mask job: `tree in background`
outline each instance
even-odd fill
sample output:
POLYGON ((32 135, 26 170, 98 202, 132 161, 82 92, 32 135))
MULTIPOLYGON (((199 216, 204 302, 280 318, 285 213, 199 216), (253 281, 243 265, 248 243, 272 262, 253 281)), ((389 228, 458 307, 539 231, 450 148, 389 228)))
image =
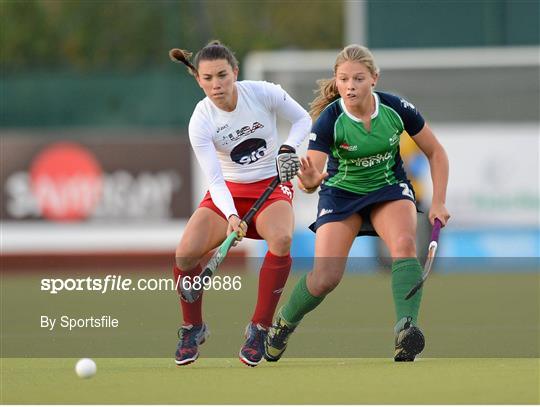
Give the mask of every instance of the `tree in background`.
POLYGON ((91 1, 79 2, 50 0, 2 1, 0 12, 2 24, 0 39, 0 62, 5 73, 42 69, 47 70, 71 70, 83 72, 99 70, 141 70, 167 64, 166 51, 170 48, 179 46, 190 49, 198 49, 216 37, 236 50, 240 61, 249 51, 286 48, 312 49, 339 48, 342 44, 342 1, 272 1, 268 0, 252 1, 115 1, 111 2, 91 1))

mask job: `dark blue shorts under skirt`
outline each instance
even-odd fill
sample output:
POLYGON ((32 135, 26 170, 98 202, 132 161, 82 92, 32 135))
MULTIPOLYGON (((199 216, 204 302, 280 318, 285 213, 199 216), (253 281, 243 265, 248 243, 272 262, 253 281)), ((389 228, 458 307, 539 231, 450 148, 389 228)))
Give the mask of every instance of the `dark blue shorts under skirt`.
POLYGON ((362 218, 362 225, 357 236, 378 236, 372 225, 370 215, 374 205, 384 202, 405 199, 409 200, 416 204, 414 192, 412 185, 408 182, 403 181, 397 184, 385 186, 380 189, 364 195, 360 195, 338 188, 323 185, 319 193, 319 201, 316 221, 308 227, 314 232, 322 225, 326 223, 344 220, 353 214, 358 213, 362 218), (406 189, 403 184, 407 185, 406 189))

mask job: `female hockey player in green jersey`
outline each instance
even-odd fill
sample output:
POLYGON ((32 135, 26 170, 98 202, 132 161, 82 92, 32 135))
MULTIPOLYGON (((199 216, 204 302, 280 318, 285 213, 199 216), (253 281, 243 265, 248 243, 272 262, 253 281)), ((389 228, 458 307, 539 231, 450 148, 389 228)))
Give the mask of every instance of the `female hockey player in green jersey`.
POLYGON ((363 46, 349 45, 340 52, 336 60, 333 79, 319 81, 319 93, 311 105, 311 114, 314 120, 307 156, 302 161, 298 184, 303 191, 312 193, 320 186, 317 220, 309 227, 316 232, 314 267, 312 271, 300 279, 286 304, 281 308, 267 337, 265 345, 265 356, 268 361, 277 361, 285 350, 289 337, 304 316, 318 306, 339 283, 343 275, 349 251, 356 237, 362 235, 379 236, 386 244, 392 257, 392 288, 397 320, 394 330, 396 336, 394 360, 399 361, 411 361, 424 349, 424 336, 416 324, 421 300, 421 290, 408 301, 403 298, 421 277, 422 269, 416 257, 416 209, 414 191, 406 176, 399 152, 400 135, 406 130, 429 160, 433 186, 433 195, 429 216, 431 223, 437 218, 445 225, 450 216, 445 206, 445 200, 448 176, 448 161, 446 153, 414 105, 400 97, 374 90, 379 76, 379 70, 370 51, 363 46), (323 172, 326 163, 328 172, 323 172))

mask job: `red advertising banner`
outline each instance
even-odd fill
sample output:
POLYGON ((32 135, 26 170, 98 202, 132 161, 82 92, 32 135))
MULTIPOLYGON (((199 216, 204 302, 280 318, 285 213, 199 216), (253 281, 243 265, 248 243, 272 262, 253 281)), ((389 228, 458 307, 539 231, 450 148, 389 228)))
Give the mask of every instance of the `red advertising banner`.
POLYGON ((97 220, 131 221, 138 220, 162 220, 190 217, 192 210, 191 159, 189 141, 185 138, 160 138, 153 135, 151 140, 134 139, 123 137, 104 139, 90 138, 79 141, 26 137, 2 137, 0 168, 0 180, 2 188, 1 219, 10 221, 25 220, 41 220, 45 222, 85 222, 97 220))

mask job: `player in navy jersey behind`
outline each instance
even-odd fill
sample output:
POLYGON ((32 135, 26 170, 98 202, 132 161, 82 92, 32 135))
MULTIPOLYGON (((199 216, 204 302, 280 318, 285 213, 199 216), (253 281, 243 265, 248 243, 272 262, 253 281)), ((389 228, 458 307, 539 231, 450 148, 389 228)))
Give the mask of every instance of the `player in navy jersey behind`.
MULTIPOLYGON (((266 240, 269 249, 260 270, 256 309, 246 329, 246 340, 240 351, 240 360, 250 366, 256 366, 263 358, 265 338, 291 267, 290 249, 294 222, 292 206, 293 191, 290 179, 295 176, 300 163, 294 151, 308 135, 311 125, 309 114, 278 85, 260 81, 237 81, 238 63, 232 52, 218 41, 213 41, 198 52, 191 64, 189 60, 191 53, 178 49, 171 50, 169 54, 173 61, 185 63, 207 96, 197 104, 189 123, 189 136, 192 147, 209 184, 209 191, 189 220, 177 249, 174 275, 177 282, 184 276, 197 276, 201 271, 201 259, 211 250, 219 246, 233 230, 243 237, 266 240), (256 214, 249 229, 241 219, 279 172, 282 182, 256 214), (291 128, 285 143, 280 146, 276 126, 277 115, 290 122, 291 128), (276 156, 284 154, 297 164, 295 171, 280 168, 276 168, 276 156)), ((202 294, 194 303, 180 299, 183 317, 175 359, 176 365, 186 365, 195 361, 199 355, 199 347, 208 337, 208 329, 202 317, 202 294)))
POLYGON ((285 350, 290 335, 306 314, 316 308, 339 283, 343 275, 349 251, 356 237, 362 235, 378 235, 387 246, 392 257, 392 288, 396 314, 394 360, 399 361, 411 361, 424 349, 424 337, 417 325, 417 321, 421 298, 421 290, 407 301, 403 298, 421 277, 422 269, 416 257, 416 209, 414 191, 406 176, 399 152, 400 135, 406 130, 429 160, 433 184, 433 195, 429 216, 432 224, 437 217, 445 225, 450 216, 445 206, 445 200, 448 176, 448 161, 446 153, 416 108, 403 98, 374 90, 380 74, 370 50, 358 45, 349 45, 340 52, 336 60, 333 79, 319 81, 319 93, 311 105, 311 114, 314 121, 307 156, 301 159, 302 166, 299 175, 299 187, 310 194, 320 187, 317 219, 310 227, 316 234, 314 268, 297 283, 288 301, 280 310, 266 340, 265 347, 265 359, 277 362, 285 350), (326 163, 328 172, 323 172, 326 163))

